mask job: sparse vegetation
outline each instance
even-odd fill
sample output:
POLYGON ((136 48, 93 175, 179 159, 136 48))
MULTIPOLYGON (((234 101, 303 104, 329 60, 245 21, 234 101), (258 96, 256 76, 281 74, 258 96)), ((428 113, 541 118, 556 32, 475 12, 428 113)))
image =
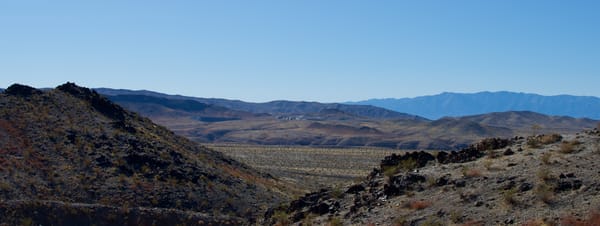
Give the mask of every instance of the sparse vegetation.
POLYGON ((343 189, 342 191, 342 186, 335 186, 333 189, 332 187, 331 196, 335 198, 339 198, 343 197, 344 193, 343 189))
POLYGON ((558 134, 544 134, 540 135, 536 135, 528 137, 527 138, 527 143, 528 147, 533 148, 538 148, 544 145, 552 144, 558 142, 562 140, 562 136, 558 134))
POLYGON ((400 169, 405 170, 403 171, 408 171, 416 169, 418 166, 417 162, 416 160, 412 158, 410 158, 400 161, 399 165, 400 169))
POLYGON ((463 221, 463 211, 461 210, 452 210, 450 213, 450 221, 453 223, 459 223, 463 221))
POLYGON ((543 182, 551 180, 555 178, 551 173, 551 172, 548 167, 543 167, 538 170, 536 176, 537 174, 538 179, 543 182))
POLYGON ((560 152, 564 154, 570 154, 576 151, 577 149, 576 150, 577 146, 581 143, 577 140, 573 140, 569 141, 563 141, 560 146, 560 152))
MULTIPOLYGON (((152 214, 173 211, 173 219, 185 219, 171 224, 187 225, 191 222, 209 225, 247 225, 246 219, 259 220, 266 215, 268 221, 252 223, 268 225, 311 224, 348 225, 359 221, 382 225, 398 224, 439 225, 446 223, 473 225, 502 224, 519 224, 527 219, 569 210, 574 217, 559 218, 564 225, 594 225, 598 217, 582 218, 582 210, 596 205, 597 154, 593 152, 598 142, 597 134, 565 135, 569 140, 574 139, 582 143, 574 143, 576 155, 558 155, 557 136, 536 135, 540 149, 533 149, 527 153, 519 151, 507 154, 503 150, 517 150, 527 144, 523 138, 507 139, 489 139, 488 145, 474 146, 455 153, 443 151, 433 157, 427 152, 408 159, 388 158, 381 160, 384 156, 403 151, 397 150, 356 148, 352 149, 301 147, 230 145, 231 149, 223 151, 226 155, 195 145, 136 115, 126 115, 123 121, 110 112, 86 114, 92 105, 78 98, 71 106, 44 109, 42 122, 36 118, 40 115, 30 109, 15 119, 8 117, 23 108, 35 108, 34 104, 16 105, 11 108, 0 108, 0 135, 8 136, 0 147, 0 215, 11 211, 22 211, 7 225, 20 225, 23 213, 33 213, 32 209, 18 208, 22 203, 15 204, 13 197, 52 200, 61 200, 56 202, 36 201, 26 205, 62 206, 52 213, 94 217, 98 210, 107 212, 105 218, 120 224, 122 218, 151 217, 141 213, 147 211, 152 214), (52 128, 40 128, 41 133, 53 133, 48 142, 40 144, 39 133, 28 134, 28 129, 49 122, 52 128), (269 175, 302 184, 314 183, 299 192, 285 186, 269 175), (289 203, 282 195, 293 193, 300 201, 265 211, 277 203, 289 203), (256 172, 249 167, 227 157, 227 155, 249 162, 266 174, 256 172), (220 222, 213 222, 205 216, 225 219, 220 222), (500 211, 494 208, 503 203, 507 209, 500 211), (30 116, 35 119, 31 124, 24 118, 30 116), (333 182, 354 182, 348 186, 333 182), (488 153, 488 158, 484 158, 485 150, 495 150, 488 153), (304 195, 299 193, 307 190, 315 191, 304 195), (504 167, 500 170, 491 170, 493 166, 504 167), (510 146, 497 147, 506 141, 510 146), (332 189, 316 189, 323 185, 332 189), (515 216, 513 210, 524 213, 515 216), (504 153, 502 158, 493 153, 504 153), (56 112, 66 115, 55 116, 56 112)), ((559 219, 555 215, 544 223, 559 219)), ((139 225, 152 225, 140 220, 139 225)), ((58 95, 68 95, 61 92, 53 92, 58 95)))
POLYGON ((532 136, 534 136, 538 135, 542 128, 542 126, 538 124, 533 124, 531 127, 532 132, 532 136))
MULTIPOLYGON (((349 180, 361 180, 370 173, 373 168, 377 166, 378 162, 386 156, 393 153, 402 154, 406 150, 397 150, 370 148, 323 148, 296 146, 270 146, 248 145, 222 144, 213 144, 208 146, 231 157, 247 164, 257 169, 270 173, 279 178, 294 181, 303 181, 297 185, 304 191, 315 190, 333 185, 347 182, 349 180)), ((397 172, 398 168, 383 172, 387 175, 392 175, 397 172)))
POLYGON ((488 150, 486 156, 487 154, 487 158, 492 159, 499 158, 501 156, 501 152, 493 150, 488 150))
POLYGON ((552 144, 558 142, 562 140, 562 136, 558 134, 549 134, 547 135, 542 135, 539 139, 541 143, 546 145, 548 144, 552 144))
POLYGON ((389 178, 395 175, 399 170, 398 171, 399 167, 400 166, 393 166, 385 168, 384 173, 384 177, 385 175, 388 179, 389 178))
POLYGON ((343 224, 340 218, 336 217, 332 217, 327 224, 329 226, 343 226, 343 224))
POLYGON ((534 137, 528 137, 527 140, 527 146, 530 148, 537 148, 541 147, 541 143, 534 137))
POLYGON ((462 171, 463 176, 469 178, 475 177, 479 177, 483 175, 481 171, 477 169, 473 168, 470 168, 466 166, 463 166, 462 171))
POLYGON ((503 195, 503 199, 505 203, 512 206, 513 205, 517 205, 519 202, 516 197, 517 191, 518 193, 518 188, 515 187, 508 190, 504 191, 503 195))
POLYGON ((273 219, 276 221, 275 225, 278 226, 286 226, 291 224, 292 223, 289 219, 289 217, 285 211, 281 210, 278 210, 274 212, 273 219))
POLYGON ((407 217, 403 215, 402 215, 395 217, 392 223, 393 223, 394 226, 404 226, 408 223, 407 221, 407 217))
POLYGON ((493 161, 492 160, 486 159, 483 163, 484 167, 489 171, 493 169, 492 167, 493 163, 493 161))
POLYGON ((423 226, 444 226, 443 222, 439 219, 437 217, 431 216, 429 217, 420 224, 423 226))
POLYGON ((551 161, 552 153, 550 152, 546 152, 542 154, 540 158, 543 164, 548 165, 552 164, 551 163, 551 161))
POLYGON ((409 202, 408 203, 408 208, 415 210, 421 210, 429 207, 433 204, 431 202, 422 200, 413 200, 409 202))
POLYGON ((535 194, 538 199, 547 204, 553 204, 556 198, 554 191, 554 186, 550 185, 546 183, 539 183, 536 188, 535 190, 535 194))

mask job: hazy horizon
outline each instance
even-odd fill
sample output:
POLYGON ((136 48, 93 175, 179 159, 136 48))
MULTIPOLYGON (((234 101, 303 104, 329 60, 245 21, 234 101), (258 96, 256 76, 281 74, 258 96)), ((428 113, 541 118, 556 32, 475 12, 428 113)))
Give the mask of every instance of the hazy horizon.
POLYGON ((235 99, 253 102, 284 100, 331 102, 357 101, 378 98, 404 98, 438 94, 443 92, 470 93, 485 91, 506 91, 553 95, 600 96, 600 63, 600 30, 596 28, 600 21, 600 3, 593 1, 562 2, 558 1, 505 1, 499 2, 453 1, 408 2, 312 1, 290 2, 268 1, 252 2, 242 1, 214 2, 182 1, 165 2, 153 1, 113 1, 91 2, 69 1, 11 1, 0 3, 0 24, 3 28, 0 56, 0 82, 4 87, 17 83, 40 87, 53 87, 69 81, 91 88, 105 87, 120 89, 145 90, 189 96, 235 99))
MULTIPOLYGON (((404 99, 406 98, 410 99, 424 97, 440 95, 447 93, 454 94, 476 94, 488 92, 491 93, 499 93, 504 92, 520 94, 534 95, 547 96, 545 97, 556 96, 564 96, 591 97, 600 98, 599 96, 592 96, 565 94, 547 95, 536 93, 516 91, 504 90, 491 91, 487 90, 483 91, 467 92, 459 92, 443 91, 439 93, 432 94, 428 94, 416 96, 404 97, 382 97, 370 98, 358 100, 347 100, 335 102, 326 102, 314 100, 292 99, 275 99, 263 101, 253 101, 241 99, 219 97, 215 96, 198 96, 188 95, 176 93, 167 93, 154 90, 144 89, 133 89, 113 87, 86 87, 93 89, 108 89, 119 90, 142 91, 146 91, 159 93, 169 95, 175 95, 191 97, 204 98, 212 98, 234 100, 238 100, 246 102, 255 103, 262 103, 274 101, 303 101, 310 102, 333 103, 348 103, 365 101, 370 100, 400 99, 404 99)), ((60 83, 53 87, 33 87, 39 89, 52 89, 64 83, 60 83)), ((31 85, 17 82, 13 84, 18 84, 30 86, 31 85)), ((82 85, 72 81, 66 81, 68 82, 72 82, 78 85, 82 85)), ((0 89, 5 89, 12 84, 6 87, 0 87, 0 89)))

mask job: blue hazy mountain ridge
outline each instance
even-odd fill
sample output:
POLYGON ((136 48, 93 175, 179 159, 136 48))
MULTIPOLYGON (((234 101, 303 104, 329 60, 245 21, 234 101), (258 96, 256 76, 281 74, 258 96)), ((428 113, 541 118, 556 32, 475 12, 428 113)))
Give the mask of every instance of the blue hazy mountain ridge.
POLYGON ((490 113, 495 112, 518 111, 531 111, 548 115, 563 116, 568 116, 578 118, 583 118, 600 119, 600 98, 589 96, 578 96, 566 95, 546 96, 535 94, 502 91, 498 92, 458 93, 445 92, 437 95, 414 97, 416 98, 404 98, 396 99, 392 98, 380 99, 371 99, 363 101, 351 102, 345 104, 354 104, 371 105, 388 109, 394 111, 417 115, 433 120, 448 116, 455 117, 490 113))

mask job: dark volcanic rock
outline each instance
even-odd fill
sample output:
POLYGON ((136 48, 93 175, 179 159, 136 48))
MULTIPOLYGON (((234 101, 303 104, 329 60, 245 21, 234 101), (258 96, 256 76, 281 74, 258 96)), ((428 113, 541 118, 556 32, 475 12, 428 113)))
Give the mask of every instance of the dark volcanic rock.
MULTIPOLYGON (((338 210, 340 206, 339 202, 333 200, 331 195, 331 191, 327 189, 321 189, 320 191, 316 192, 309 193, 302 197, 298 199, 291 202, 288 208, 283 210, 288 213, 293 213, 291 219, 293 222, 299 221, 309 214, 314 214, 321 215, 334 212, 338 210)), ((275 212, 275 209, 269 209, 265 214, 265 219, 271 218, 275 212)))
POLYGON ((30 96, 43 93, 42 91, 29 86, 18 84, 13 84, 5 90, 4 89, 4 93, 10 95, 27 97, 30 96))
POLYGON ((389 156, 387 156, 381 161, 380 166, 382 169, 391 166, 396 166, 401 162, 405 160, 409 160, 411 159, 416 161, 417 165, 417 167, 422 167, 426 165, 429 161, 435 160, 435 157, 429 153, 427 152, 422 151, 418 152, 410 152, 403 155, 399 155, 393 154, 389 156))
POLYGON ((576 178, 574 174, 570 173, 566 175, 562 174, 560 175, 558 181, 556 182, 555 191, 558 192, 573 190, 576 190, 580 188, 584 184, 581 180, 576 178))
POLYGON ((505 150, 503 154, 506 156, 513 155, 514 154, 514 150, 513 152, 512 149, 509 148, 505 150))
POLYGON ((470 146, 459 151, 453 151, 449 153, 445 152, 441 152, 437 155, 437 159, 439 163, 445 164, 452 163, 461 163, 466 162, 473 161, 485 155, 485 151, 494 150, 498 149, 503 148, 511 144, 511 140, 498 138, 488 138, 470 146))
POLYGON ((365 190, 365 187, 361 184, 356 184, 351 186, 347 189, 346 193, 354 194, 358 194, 360 192, 365 190))
POLYGON ((511 144, 511 140, 507 139, 497 138, 486 138, 475 144, 470 146, 470 148, 473 148, 479 151, 494 150, 503 148, 511 144))
POLYGON ((437 179, 436 180, 435 184, 438 186, 443 186, 448 184, 450 180, 450 176, 452 175, 449 174, 447 174, 437 179))
POLYGON ((405 175, 401 175, 390 177, 388 184, 384 184, 384 194, 388 196, 395 196, 404 194, 404 191, 411 190, 417 190, 421 189, 419 185, 420 183, 425 182, 426 178, 422 175, 411 173, 405 175))
POLYGON ((519 191, 521 192, 525 192, 530 190, 533 189, 533 185, 531 183, 525 182, 523 183, 519 186, 519 191))
POLYGON ((92 106, 98 111, 110 118, 117 120, 124 120, 128 113, 121 107, 113 103, 107 98, 99 94, 95 91, 84 87, 80 87, 73 83, 67 83, 57 87, 56 89, 70 94, 77 98, 89 101, 92 106))

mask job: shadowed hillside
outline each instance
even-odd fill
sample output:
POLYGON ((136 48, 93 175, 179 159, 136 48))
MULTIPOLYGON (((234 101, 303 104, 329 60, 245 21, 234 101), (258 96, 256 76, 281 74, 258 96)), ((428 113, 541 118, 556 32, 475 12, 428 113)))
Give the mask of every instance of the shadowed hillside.
POLYGON ((219 224, 247 224, 254 221, 263 209, 285 200, 286 187, 282 183, 268 175, 259 173, 247 166, 183 138, 139 115, 125 110, 92 90, 68 83, 47 92, 21 85, 13 85, 0 94, 0 198, 0 221, 15 225, 29 222, 46 225, 89 225, 91 221, 96 225, 184 224, 188 225, 219 224))

